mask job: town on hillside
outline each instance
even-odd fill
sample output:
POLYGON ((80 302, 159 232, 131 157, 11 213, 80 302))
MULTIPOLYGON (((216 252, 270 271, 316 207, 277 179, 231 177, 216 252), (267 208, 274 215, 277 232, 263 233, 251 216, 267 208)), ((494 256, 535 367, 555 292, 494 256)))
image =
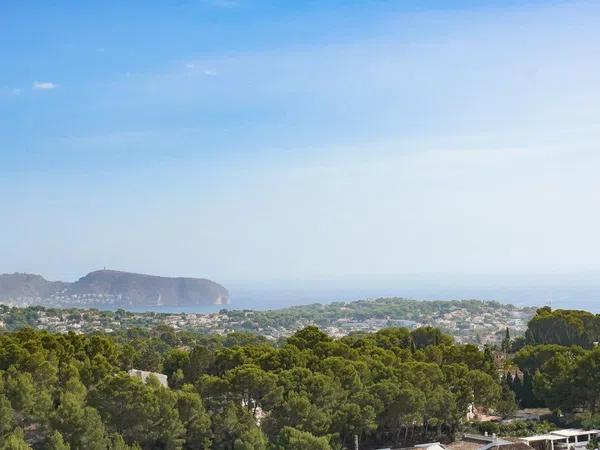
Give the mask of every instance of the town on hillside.
POLYGON ((34 306, 23 308, 0 305, 0 326, 8 330, 15 330, 21 327, 28 327, 62 333, 70 331, 85 333, 96 332, 110 333, 133 327, 153 328, 164 324, 177 330, 225 335, 229 333, 243 331, 259 334, 271 340, 275 340, 286 337, 303 328, 314 325, 333 337, 339 337, 358 332, 373 332, 390 327, 402 327, 413 329, 425 326, 434 326, 454 337, 457 342, 485 345, 500 344, 507 328, 513 336, 521 336, 527 328, 527 323, 535 313, 535 308, 472 300, 458 301, 421 301, 396 298, 386 298, 351 302, 337 302, 325 305, 317 304, 267 311, 223 309, 213 313, 174 313, 130 312, 122 309, 114 311, 91 309, 62 309, 34 306))

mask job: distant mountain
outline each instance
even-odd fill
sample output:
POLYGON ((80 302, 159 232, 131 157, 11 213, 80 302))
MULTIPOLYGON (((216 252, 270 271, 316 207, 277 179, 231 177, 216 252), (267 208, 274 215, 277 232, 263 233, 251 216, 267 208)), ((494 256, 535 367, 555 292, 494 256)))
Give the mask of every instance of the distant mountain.
POLYGON ((104 307, 171 306, 191 306, 229 303, 229 293, 224 287, 210 280, 194 278, 172 278, 109 270, 98 270, 90 273, 73 283, 48 281, 39 275, 17 273, 0 275, 0 302, 19 306, 36 304, 48 306, 75 307, 104 307))
POLYGON ((13 298, 42 298, 49 297, 55 293, 63 290, 69 284, 61 282, 52 282, 45 279, 41 276, 36 274, 18 273, 12 274, 0 274, 0 300, 5 300, 13 298))

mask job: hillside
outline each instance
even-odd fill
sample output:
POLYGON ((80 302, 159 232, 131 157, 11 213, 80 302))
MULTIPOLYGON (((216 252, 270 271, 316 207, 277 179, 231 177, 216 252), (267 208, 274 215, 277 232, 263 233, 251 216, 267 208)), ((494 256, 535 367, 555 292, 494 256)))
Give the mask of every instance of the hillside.
POLYGON ((500 345, 508 328, 512 337, 522 336, 527 328, 527 324, 536 312, 536 308, 472 300, 456 301, 423 301, 398 298, 383 298, 381 299, 331 303, 327 305, 317 304, 274 310, 231 310, 224 308, 217 312, 207 313, 175 312, 164 313, 127 311, 102 311, 87 309, 54 309, 35 306, 24 308, 12 308, 0 306, 0 322, 7 329, 13 331, 23 327, 29 327, 57 332, 76 330, 87 332, 109 331, 116 332, 134 327, 148 329, 166 325, 178 330, 206 333, 252 332, 273 340, 288 336, 307 326, 317 326, 330 336, 339 337, 358 332, 375 332, 383 328, 394 327, 405 327, 411 329, 426 326, 434 326, 454 337, 457 342, 466 343, 500 345))
POLYGON ((43 298, 48 297, 64 289, 67 283, 49 281, 37 274, 15 273, 13 274, 0 274, 0 300, 5 300, 13 298, 43 298))
POLYGON ((216 304, 226 304, 230 301, 228 291, 222 286, 210 280, 193 278, 172 278, 109 270, 100 270, 88 274, 73 283, 47 281, 41 275, 16 273, 0 275, 0 302, 19 306, 36 304, 50 306, 75 307, 99 307, 103 306, 120 307, 143 306, 186 306, 216 304))

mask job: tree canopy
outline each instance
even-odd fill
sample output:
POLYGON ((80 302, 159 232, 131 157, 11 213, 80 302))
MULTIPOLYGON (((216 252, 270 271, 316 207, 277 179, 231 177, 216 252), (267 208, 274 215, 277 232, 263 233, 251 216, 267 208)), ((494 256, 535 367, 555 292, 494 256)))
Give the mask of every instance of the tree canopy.
MULTIPOLYGON (((83 335, 73 333, 57 334, 29 329, 0 334, 0 448, 99 449, 334 449, 351 448, 356 435, 362 444, 404 444, 420 440, 448 439, 460 429, 470 403, 490 410, 504 404, 502 383, 489 353, 471 345, 456 344, 453 339, 430 327, 410 331, 399 327, 334 339, 314 327, 303 328, 285 341, 274 343, 243 332, 223 337, 181 332, 161 326, 153 330, 131 329, 124 333, 83 335), (126 373, 133 368, 167 374, 169 387, 163 387, 157 378, 150 375, 145 382, 126 373)), ((587 371, 573 375, 587 380, 587 371)))

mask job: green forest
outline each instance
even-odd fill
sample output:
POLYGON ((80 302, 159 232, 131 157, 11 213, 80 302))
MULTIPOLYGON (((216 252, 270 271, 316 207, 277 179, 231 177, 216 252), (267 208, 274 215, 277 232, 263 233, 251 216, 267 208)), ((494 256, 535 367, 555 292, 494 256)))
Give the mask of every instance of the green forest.
POLYGON ((512 341, 512 363, 518 367, 521 374, 509 380, 522 406, 546 406, 552 410, 557 417, 581 411, 584 423, 591 427, 600 427, 600 357, 600 348, 598 344, 600 337, 600 316, 583 311, 567 310, 554 310, 547 307, 539 309, 529 323, 525 337, 512 341))
POLYGON ((0 449, 124 449, 317 450, 353 448, 354 436, 358 436, 361 449, 437 440, 447 442, 467 426, 465 417, 470 404, 509 417, 518 406, 548 406, 560 420, 574 420, 583 426, 593 426, 598 420, 600 400, 600 349, 594 346, 598 317, 581 312, 552 311, 545 307, 537 312, 524 339, 511 340, 508 334, 500 349, 458 343, 435 328, 425 327, 410 331, 403 328, 388 328, 372 334, 358 333, 334 340, 315 327, 306 328, 277 343, 247 332, 222 336, 177 331, 163 325, 151 330, 136 328, 110 334, 56 334, 27 328, 0 334, 0 449), (162 386, 157 377, 150 376, 146 383, 126 372, 132 368, 167 374, 169 387, 162 386))
POLYGON ((186 448, 243 449, 344 448, 358 435, 362 442, 402 442, 449 435, 457 431, 469 404, 475 399, 482 405, 492 407, 502 400, 502 390, 497 378, 490 351, 481 351, 475 346, 454 344, 451 338, 432 328, 423 328, 410 332, 405 329, 386 329, 374 334, 354 335, 335 341, 312 326, 300 331, 278 346, 260 337, 248 334, 234 334, 224 337, 177 333, 163 326, 150 332, 135 328, 118 335, 53 334, 25 329, 0 336, 0 412, 1 432, 5 448, 16 448, 14 442, 30 442, 33 447, 55 449, 61 448, 118 449, 122 448, 169 449, 186 448), (154 379, 145 384, 125 373, 130 367, 168 374, 170 389, 164 388, 154 379))

